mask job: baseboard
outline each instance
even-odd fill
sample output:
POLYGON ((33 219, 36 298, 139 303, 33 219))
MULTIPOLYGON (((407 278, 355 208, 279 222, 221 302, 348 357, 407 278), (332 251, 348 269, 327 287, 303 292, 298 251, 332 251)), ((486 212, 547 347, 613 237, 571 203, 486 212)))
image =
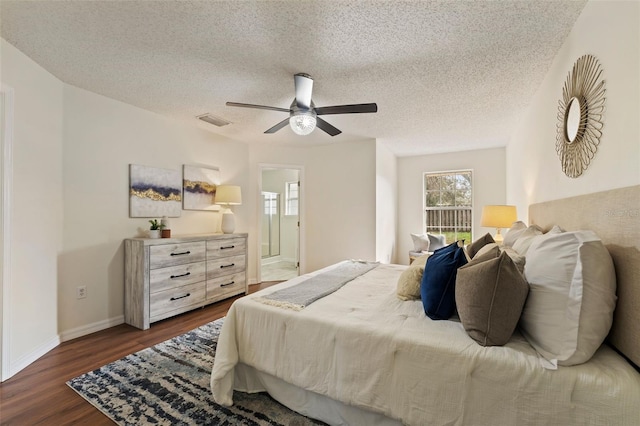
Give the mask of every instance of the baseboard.
POLYGON ((69 330, 63 331, 60 335, 61 341, 64 342, 80 337, 96 332, 124 323, 124 317, 125 316, 121 315, 116 317, 100 321, 82 326, 69 330))
POLYGON ((9 368, 9 373, 7 377, 3 377, 3 380, 8 379, 30 365, 48 352, 56 347, 61 343, 60 336, 56 335, 51 338, 47 341, 43 343, 31 352, 22 356, 14 362, 11 362, 9 368))

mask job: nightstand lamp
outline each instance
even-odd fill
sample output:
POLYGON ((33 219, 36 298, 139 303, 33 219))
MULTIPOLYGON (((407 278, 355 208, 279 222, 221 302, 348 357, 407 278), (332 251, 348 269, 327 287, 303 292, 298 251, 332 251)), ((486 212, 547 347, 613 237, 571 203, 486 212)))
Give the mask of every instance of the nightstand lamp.
POLYGON ((226 206, 226 209, 223 210, 221 228, 222 232, 226 234, 230 234, 234 232, 235 228, 235 218, 230 206, 242 204, 241 187, 232 185, 220 185, 216 187, 215 204, 226 206))
POLYGON ((497 232, 493 240, 500 246, 503 242, 503 237, 501 234, 501 228, 510 228, 517 219, 516 207, 508 205, 488 205, 483 207, 481 222, 481 226, 486 227, 492 227, 497 229, 497 232))

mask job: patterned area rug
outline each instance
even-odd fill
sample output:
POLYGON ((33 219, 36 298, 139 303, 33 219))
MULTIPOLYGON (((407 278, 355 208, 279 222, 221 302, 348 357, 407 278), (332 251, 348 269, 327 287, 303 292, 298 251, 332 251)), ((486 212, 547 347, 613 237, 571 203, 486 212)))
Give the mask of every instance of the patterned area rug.
POLYGON ((93 371, 70 380, 67 384, 89 402, 119 425, 144 425, 148 424, 167 425, 285 425, 296 426, 325 424, 295 413, 274 400, 265 393, 250 394, 239 392, 234 392, 234 405, 228 408, 214 403, 210 388, 210 377, 218 338, 224 319, 219 319, 189 332, 111 363, 93 371))

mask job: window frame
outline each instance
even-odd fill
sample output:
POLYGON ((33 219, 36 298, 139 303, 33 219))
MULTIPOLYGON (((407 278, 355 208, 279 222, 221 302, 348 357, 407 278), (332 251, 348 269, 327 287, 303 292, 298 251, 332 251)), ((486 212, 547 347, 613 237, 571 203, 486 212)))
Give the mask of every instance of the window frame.
POLYGON ((285 183, 285 203, 284 216, 299 216, 299 198, 300 186, 299 181, 289 181, 285 183), (294 186, 296 195, 295 197, 291 197, 291 187, 294 186), (293 201, 295 201, 295 211, 292 209, 293 201))

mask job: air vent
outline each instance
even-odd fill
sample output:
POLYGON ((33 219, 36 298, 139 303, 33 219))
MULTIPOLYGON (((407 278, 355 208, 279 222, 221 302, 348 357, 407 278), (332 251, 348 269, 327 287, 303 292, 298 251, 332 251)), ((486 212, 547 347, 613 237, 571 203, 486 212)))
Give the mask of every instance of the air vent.
POLYGON ((222 127, 231 123, 231 122, 215 116, 211 114, 202 114, 204 115, 197 116, 197 118, 210 124, 212 124, 219 127, 222 127))

